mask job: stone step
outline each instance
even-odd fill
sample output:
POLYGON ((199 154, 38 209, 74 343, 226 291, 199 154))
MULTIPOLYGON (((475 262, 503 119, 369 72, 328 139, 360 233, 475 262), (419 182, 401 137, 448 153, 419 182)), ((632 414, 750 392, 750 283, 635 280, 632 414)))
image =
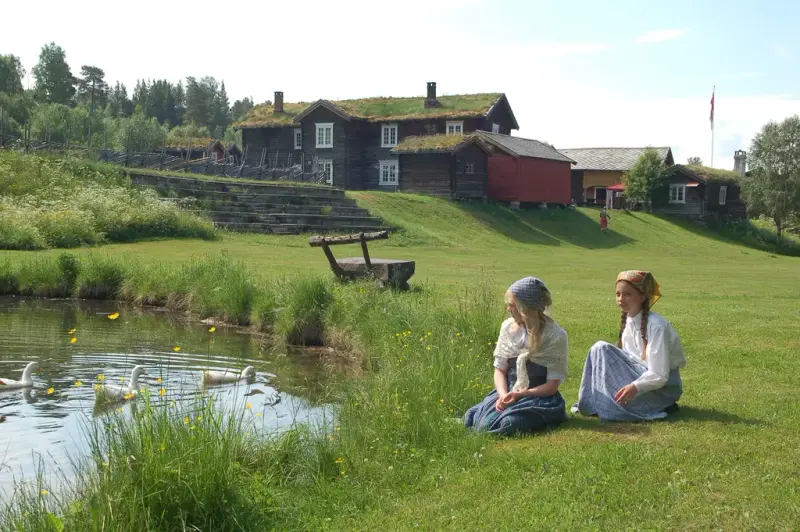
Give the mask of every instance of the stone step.
POLYGON ((266 183, 243 183, 233 180, 227 181, 171 176, 165 176, 137 173, 130 173, 131 179, 134 184, 148 186, 155 186, 159 188, 179 190, 189 190, 197 192, 240 193, 251 195, 298 195, 306 197, 323 198, 345 198, 344 190, 328 186, 308 185, 285 185, 266 183))
POLYGON ((284 234, 320 233, 324 234, 331 233, 351 233, 363 231, 388 230, 393 229, 387 226, 367 227, 359 225, 346 225, 334 227, 314 225, 284 223, 280 224, 237 222, 214 222, 217 227, 224 228, 230 231, 241 232, 261 233, 284 234))
POLYGON ((245 203, 250 205, 257 204, 278 204, 332 206, 346 206, 353 207, 357 204, 354 199, 343 197, 322 197, 293 194, 250 194, 239 192, 226 192, 170 187, 165 188, 154 185, 142 185, 148 188, 152 188, 163 194, 169 192, 175 193, 179 197, 191 197, 201 199, 207 199, 224 203, 245 203))
POLYGON ((334 217, 339 215, 364 216, 369 216, 369 211, 359 207, 355 207, 335 205, 303 205, 281 204, 261 204, 223 203, 221 202, 214 205, 215 210, 235 212, 244 212, 260 214, 283 213, 312 214, 327 214, 334 217))
POLYGON ((333 218, 352 217, 372 217, 369 212, 365 209, 356 208, 316 207, 298 209, 288 208, 285 206, 278 206, 270 208, 251 207, 232 204, 224 204, 202 209, 197 205, 185 209, 190 212, 214 214, 247 215, 259 215, 263 216, 280 215, 313 216, 325 216, 333 218))
POLYGON ((342 225, 354 225, 366 227, 374 227, 381 226, 383 222, 379 217, 359 216, 334 216, 320 215, 288 214, 277 213, 266 215, 247 213, 235 213, 220 211, 209 211, 205 213, 215 222, 271 223, 276 224, 292 224, 309 225, 330 227, 342 225))

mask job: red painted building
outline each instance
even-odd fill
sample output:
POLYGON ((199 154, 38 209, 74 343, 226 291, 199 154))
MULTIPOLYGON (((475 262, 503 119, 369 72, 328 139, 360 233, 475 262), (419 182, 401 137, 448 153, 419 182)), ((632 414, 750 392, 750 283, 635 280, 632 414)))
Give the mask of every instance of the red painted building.
POLYGON ((548 145, 538 141, 494 133, 478 132, 481 138, 494 148, 488 162, 488 197, 493 200, 526 203, 546 203, 567 204, 571 203, 571 167, 575 162, 548 145))

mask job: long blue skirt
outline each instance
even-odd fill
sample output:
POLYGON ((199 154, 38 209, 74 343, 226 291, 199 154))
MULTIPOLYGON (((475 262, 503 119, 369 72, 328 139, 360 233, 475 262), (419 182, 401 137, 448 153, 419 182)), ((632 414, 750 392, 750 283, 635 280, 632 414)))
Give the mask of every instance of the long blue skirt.
MULTIPOLYGON (((564 399, 558 391, 555 395, 544 397, 526 397, 512 404, 502 412, 498 412, 495 407, 499 394, 494 390, 482 401, 468 410, 464 417, 465 426, 477 432, 488 432, 494 434, 507 435, 527 433, 552 425, 556 425, 567 419, 564 399)), ((530 389, 545 382, 546 368, 529 362, 528 367, 530 389)), ((510 359, 507 374, 507 389, 511 390, 516 380, 516 359, 510 359)))
POLYGON ((590 350, 584 368, 577 405, 579 412, 585 415, 597 415, 601 420, 622 421, 633 421, 661 419, 667 416, 665 409, 675 404, 682 394, 683 389, 680 375, 677 369, 671 371, 665 386, 659 389, 639 394, 627 404, 621 406, 613 399, 619 389, 635 381, 646 371, 645 367, 634 362, 624 351, 612 344, 605 342, 597 342, 590 350))

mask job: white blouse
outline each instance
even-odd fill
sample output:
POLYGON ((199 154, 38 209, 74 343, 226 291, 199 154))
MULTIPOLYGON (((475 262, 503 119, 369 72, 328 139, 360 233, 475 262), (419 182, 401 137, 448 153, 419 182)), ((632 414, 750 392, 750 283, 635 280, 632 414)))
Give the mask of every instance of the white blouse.
MULTIPOLYGON (((494 367, 504 371, 508 370, 508 362, 510 358, 515 358, 528 352, 527 340, 528 336, 527 328, 523 325, 517 327, 514 318, 508 318, 502 323, 499 337, 494 353, 494 367)), ((549 359, 558 359, 565 368, 568 355, 568 341, 566 332, 554 322, 550 322, 547 329, 543 333, 539 353, 547 353, 549 359)), ((559 380, 563 382, 566 378, 566 370, 561 371, 552 369, 534 357, 531 360, 547 367, 547 380, 559 380)))
POLYGON ((646 366, 646 371, 633 383, 639 392, 643 393, 663 387, 667 382, 671 371, 675 369, 685 367, 685 356, 680 337, 668 321, 655 312, 648 312, 647 329, 648 346, 646 352, 646 360, 641 359, 642 348, 641 325, 641 312, 633 317, 628 317, 622 336, 622 347, 631 360, 642 366, 646 366))

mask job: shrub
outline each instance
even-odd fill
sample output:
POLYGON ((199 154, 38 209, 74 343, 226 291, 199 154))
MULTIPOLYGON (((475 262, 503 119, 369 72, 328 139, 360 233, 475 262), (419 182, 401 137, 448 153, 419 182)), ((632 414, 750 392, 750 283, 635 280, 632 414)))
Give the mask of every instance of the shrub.
POLYGON ((18 208, 5 198, 0 201, 0 248, 5 249, 32 250, 44 249, 48 246, 46 240, 35 225, 28 212, 24 209, 18 208))
POLYGON ((34 222, 50 247, 61 248, 72 248, 86 244, 90 245, 104 242, 104 235, 96 229, 92 213, 69 208, 62 203, 54 205, 49 208, 45 207, 30 211, 34 216, 34 222))
POLYGON ((20 294, 29 296, 48 297, 67 297, 71 294, 64 292, 61 280, 61 273, 57 263, 51 256, 37 256, 20 265, 17 271, 17 275, 19 290, 20 294))
POLYGON ((60 286, 64 294, 73 294, 75 289, 78 277, 81 269, 81 265, 78 259, 73 255, 67 253, 63 253, 59 255, 58 261, 61 278, 60 286))
POLYGON ((254 288, 250 274, 242 263, 233 261, 224 254, 210 257, 196 258, 183 266, 179 280, 176 284, 181 292, 187 295, 190 308, 202 317, 216 316, 226 321, 242 325, 249 325, 254 295, 254 288))
POLYGON ((19 281, 15 270, 10 260, 6 259, 4 260, 0 260, 0 295, 14 295, 19 293, 19 281))
POLYGON ((88 259, 80 273, 77 281, 79 297, 87 299, 117 299, 125 277, 125 271, 122 265, 106 257, 99 257, 92 255, 88 259))
POLYGON ((290 283, 284 282, 282 287, 284 302, 277 324, 277 330, 286 340, 290 345, 321 345, 323 329, 323 318, 328 307, 333 299, 331 288, 327 279, 319 277, 310 278, 299 278, 290 283))

